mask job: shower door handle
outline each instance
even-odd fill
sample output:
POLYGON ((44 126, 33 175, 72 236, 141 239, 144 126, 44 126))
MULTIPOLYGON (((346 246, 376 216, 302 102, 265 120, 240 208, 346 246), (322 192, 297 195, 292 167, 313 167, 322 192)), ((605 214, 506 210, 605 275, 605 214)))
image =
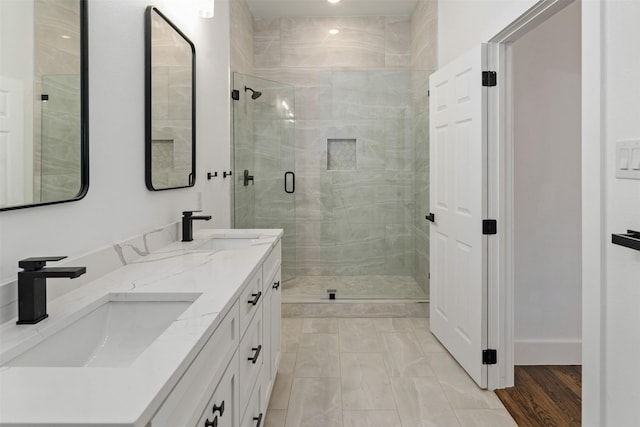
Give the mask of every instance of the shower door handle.
POLYGON ((287 171, 284 175, 284 191, 289 194, 293 194, 295 191, 295 173, 291 171, 287 171), (291 183, 291 190, 289 190, 289 188, 287 184, 287 178, 290 174, 292 178, 291 183))

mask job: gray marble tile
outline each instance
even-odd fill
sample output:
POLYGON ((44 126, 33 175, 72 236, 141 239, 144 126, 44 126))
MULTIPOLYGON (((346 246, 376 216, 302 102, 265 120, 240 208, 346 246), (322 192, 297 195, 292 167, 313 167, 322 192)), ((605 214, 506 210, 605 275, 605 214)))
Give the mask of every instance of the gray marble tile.
POLYGON ((377 410, 396 409, 396 406, 388 377, 383 374, 385 367, 381 353, 342 353, 340 358, 341 374, 342 408, 350 410, 377 410))
POLYGON ((384 67, 385 31, 385 25, 384 18, 376 17, 315 17, 309 18, 302 17, 298 18, 281 18, 281 65, 291 67, 384 67), (333 28, 339 29, 340 33, 332 36, 328 31, 333 28))
POLYGON ((411 64, 411 20, 407 17, 385 17, 385 63, 386 67, 409 67, 411 64))
POLYGON ((414 333, 418 341, 418 342, 424 353, 445 353, 446 349, 428 329, 422 328, 420 329, 414 329, 414 333))
POLYGON ((282 410, 268 409, 265 418, 265 427, 285 427, 286 416, 287 410, 282 410))
POLYGON ((415 335, 410 331, 398 333, 381 333, 380 335, 383 348, 383 355, 388 375, 391 377, 427 377, 434 376, 434 372, 430 364, 429 357, 425 356, 416 341, 415 335))
POLYGON ((463 378, 468 376, 464 370, 452 356, 447 352, 443 352, 439 353, 430 353, 430 362, 436 376, 441 380, 448 378, 462 377, 463 378))
POLYGON ((402 427, 397 411, 355 411, 345 410, 343 413, 344 427, 402 427))
POLYGON ((480 389, 474 381, 468 376, 457 375, 453 376, 438 377, 441 386, 452 408, 459 409, 480 409, 503 408, 504 406, 493 391, 480 389))
POLYGON ((293 374, 294 372, 297 355, 297 353, 293 352, 282 352, 281 355, 280 366, 279 364, 278 374, 282 373, 283 374, 293 374))
POLYGON ((339 342, 341 352, 357 353, 360 352, 368 353, 379 352, 382 350, 380 344, 379 339, 374 332, 374 334, 369 334, 358 332, 350 332, 346 331, 340 333, 339 342))
POLYGON ((302 333, 308 333, 315 334, 313 333, 338 334, 338 319, 334 318, 308 318, 303 321, 302 333))
POLYGON ((387 318, 385 319, 372 319, 372 322, 377 332, 383 333, 406 332, 412 330, 412 326, 413 324, 411 320, 407 318, 387 318))
POLYGON ((300 336, 303 320, 299 318, 291 317, 283 317, 282 322, 282 352, 292 352, 294 353, 298 351, 300 336))
POLYGON ((286 410, 288 407, 293 379, 293 374, 286 374, 278 372, 274 383, 272 392, 269 403, 269 410, 286 410))
POLYGON ((302 334, 300 338, 300 343, 294 376, 297 378, 340 378, 340 364, 338 334, 302 334))
POLYGON ((339 378, 295 378, 292 387, 292 395, 286 419, 286 427, 342 427, 342 416, 340 382, 339 378))
POLYGON ((267 67, 276 67, 280 65, 280 21, 278 18, 270 19, 261 19, 259 18, 254 20, 254 65, 256 68, 267 67))
POLYGON ((403 426, 427 426, 450 427, 460 427, 455 414, 449 405, 436 378, 434 377, 418 377, 416 378, 391 378, 393 392, 398 406, 398 410, 403 426))
POLYGON ((457 409, 455 413, 459 421, 461 427, 517 427, 517 425, 506 409, 457 409))

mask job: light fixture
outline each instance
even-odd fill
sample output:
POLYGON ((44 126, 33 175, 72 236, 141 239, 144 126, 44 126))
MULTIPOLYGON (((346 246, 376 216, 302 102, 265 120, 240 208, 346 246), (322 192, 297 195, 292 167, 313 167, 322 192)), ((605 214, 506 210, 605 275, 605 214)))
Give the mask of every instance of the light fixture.
POLYGON ((214 0, 199 0, 199 16, 203 18, 213 18, 214 16, 214 0))
POLYGON ((62 38, 65 39, 71 39, 71 36, 64 34, 59 36, 62 38))
POLYGON ((329 34, 333 35, 337 35, 339 33, 339 29, 334 29, 336 28, 329 30, 329 34))
POLYGON ((333 3, 334 4, 340 2, 340 0, 328 0, 329 3, 333 3))

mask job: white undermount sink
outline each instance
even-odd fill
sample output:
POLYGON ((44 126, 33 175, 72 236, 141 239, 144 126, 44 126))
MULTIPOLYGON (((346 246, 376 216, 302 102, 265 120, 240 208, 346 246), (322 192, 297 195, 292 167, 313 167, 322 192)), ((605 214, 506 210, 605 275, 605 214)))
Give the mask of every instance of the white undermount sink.
POLYGON ((132 295, 122 294, 109 294, 91 307, 85 307, 81 316, 59 330, 41 340, 36 344, 7 362, 3 366, 26 367, 127 367, 167 329, 195 300, 200 294, 183 294, 178 296, 171 294, 136 294, 132 295))

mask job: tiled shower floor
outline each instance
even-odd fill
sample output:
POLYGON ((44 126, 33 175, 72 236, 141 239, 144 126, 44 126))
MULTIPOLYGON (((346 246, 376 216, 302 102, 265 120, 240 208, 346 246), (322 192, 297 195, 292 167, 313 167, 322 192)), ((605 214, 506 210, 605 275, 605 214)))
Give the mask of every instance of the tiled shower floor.
POLYGON ((297 302, 324 299, 328 298, 327 289, 337 289, 336 299, 399 299, 428 300, 427 295, 412 276, 299 276, 283 283, 283 302, 297 302))
POLYGON ((485 427, 518 427, 494 392, 480 390, 430 332, 427 318, 283 318, 282 358, 266 416, 266 427, 485 427))

